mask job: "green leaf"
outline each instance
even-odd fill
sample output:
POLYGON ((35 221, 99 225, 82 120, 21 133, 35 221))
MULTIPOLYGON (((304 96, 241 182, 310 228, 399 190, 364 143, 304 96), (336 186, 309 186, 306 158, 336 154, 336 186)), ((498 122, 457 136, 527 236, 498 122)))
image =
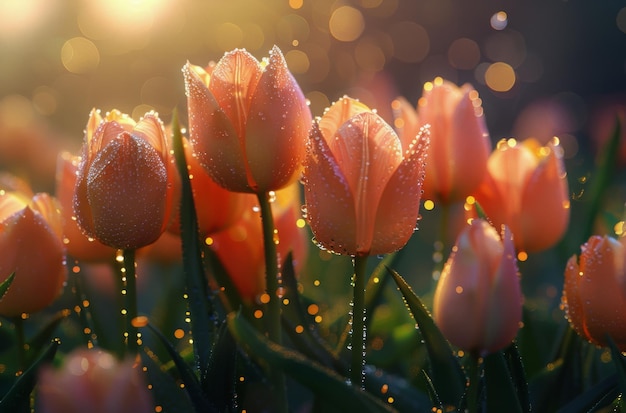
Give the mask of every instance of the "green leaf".
POLYGON ((203 378, 209 362, 211 343, 211 333, 215 330, 215 326, 211 319, 213 311, 208 292, 208 283, 204 271, 198 229, 197 218, 185 156, 182 137, 179 125, 177 112, 175 111, 172 118, 173 141, 174 154, 182 185, 182 194, 180 206, 180 214, 183 266, 187 288, 194 352, 197 358, 198 368, 203 378))
POLYGON ((625 407, 625 403, 623 395, 626 395, 626 361, 620 350, 617 347, 615 343, 610 336, 607 335, 607 339, 611 351, 612 359, 616 368, 618 380, 619 390, 622 395, 619 401, 620 411, 626 411, 625 407))
POLYGON ((51 362, 55 355, 60 342, 58 339, 53 339, 45 351, 41 355, 16 381, 9 391, 0 401, 0 411, 4 412, 23 413, 30 413, 30 395, 34 388, 37 381, 37 376, 39 368, 42 364, 51 362))
POLYGON ((457 406, 462 398, 465 391, 465 383, 466 379, 461 367, 448 342, 435 324, 428 311, 403 278, 396 271, 387 268, 400 290, 418 326, 427 349, 431 365, 430 376, 438 397, 444 405, 457 406))
POLYGON ((232 411, 236 411, 236 373, 237 347, 232 335, 224 322, 219 328, 215 342, 212 349, 207 378, 203 381, 204 387, 203 389, 208 398, 220 412, 232 411))
POLYGON ((484 373, 486 392, 486 412, 491 413, 507 412, 516 413, 522 413, 522 411, 513 379, 507 367, 507 363, 502 352, 500 351, 487 355, 484 359, 484 373))
POLYGON ((596 412, 598 408, 610 405, 611 401, 615 399, 619 395, 617 379, 616 375, 611 375, 590 388, 558 410, 558 413, 587 413, 596 412))
POLYGON ((15 277, 15 272, 13 272, 1 283, 0 284, 0 302, 8 290, 13 281, 15 277))
POLYGON ((213 412, 217 413, 218 411, 209 401, 204 393, 197 377, 194 372, 162 333, 150 324, 146 326, 155 334, 167 351, 175 365, 184 384, 188 394, 197 413, 204 412, 212 413, 213 412))
POLYGON ((504 350, 504 355, 511 377, 522 411, 527 413, 531 413, 531 406, 528 385, 523 363, 516 343, 513 343, 504 350))
POLYGON ((47 344, 51 341, 54 332, 62 320, 66 317, 63 312, 59 312, 50 320, 44 326, 29 342, 29 353, 33 354, 38 354, 43 348, 47 344))
POLYGON ((186 392, 186 389, 182 389, 173 374, 168 374, 166 367, 162 365, 154 353, 145 351, 140 353, 143 364, 147 369, 147 374, 149 382, 152 386, 152 394, 156 405, 162 406, 164 412, 194 412, 194 407, 190 398, 186 392))
POLYGON ((258 332, 239 314, 232 313, 227 316, 228 327, 238 343, 250 354, 258 360, 262 360, 276 368, 281 369, 287 374, 308 388, 317 396, 328 400, 332 400, 334 405, 342 411, 377 412, 395 412, 395 409, 356 387, 346 382, 346 379, 333 371, 309 359, 294 350, 288 349, 270 341, 258 332))

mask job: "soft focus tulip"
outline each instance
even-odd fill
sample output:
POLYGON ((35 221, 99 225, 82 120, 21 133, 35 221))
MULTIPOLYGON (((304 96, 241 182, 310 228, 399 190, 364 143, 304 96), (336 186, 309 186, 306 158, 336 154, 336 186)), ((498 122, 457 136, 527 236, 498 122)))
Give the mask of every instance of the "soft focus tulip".
POLYGON ((543 147, 531 138, 520 143, 513 139, 500 141, 488 161, 488 172, 483 182, 474 194, 475 199, 495 226, 507 225, 513 234, 515 246, 519 251, 540 251, 550 247, 560 240, 567 228, 570 212, 568 194, 568 185, 561 155, 561 149, 555 142, 543 147))
POLYGON ((579 260, 575 255, 570 258, 565 269, 565 279, 562 303, 570 324, 578 334, 595 344, 603 346, 608 345, 607 334, 613 340, 621 351, 626 351, 626 238, 618 240, 605 236, 592 236, 581 248, 579 260))
POLYGON ((474 219, 460 234, 449 258, 445 265, 437 285, 434 298, 434 319, 443 334, 451 343, 464 350, 480 356, 497 351, 507 346, 515 337, 521 321, 522 309, 522 296, 513 244, 510 231, 504 226, 502 239, 493 227, 483 220, 474 219))
MULTIPOLYGON (((188 142, 184 140, 184 147, 197 217, 199 234, 204 237, 227 228, 239 220, 249 201, 249 195, 229 191, 216 184, 199 163, 197 157, 193 156, 193 150, 188 142)), ((176 234, 180 234, 180 217, 177 213, 169 230, 176 234)))
POLYGON ((120 249, 135 249, 152 243, 163 233, 170 221, 174 195, 174 168, 170 160, 169 149, 162 122, 155 113, 148 113, 137 123, 127 116, 117 111, 110 112, 102 119, 99 112, 93 110, 87 127, 81 162, 79 166, 74 198, 74 212, 80 226, 87 235, 109 246, 120 249))
POLYGON ((246 51, 239 49, 226 53, 216 65, 204 68, 187 63, 183 69, 188 100, 190 136, 199 161, 219 185, 231 191, 262 193, 282 188, 298 178, 305 153, 305 142, 311 123, 311 114, 302 92, 289 71, 281 51, 274 46, 268 59, 260 62, 246 51))
POLYGON ((468 84, 459 87, 438 77, 433 82, 425 83, 423 95, 418 103, 417 111, 403 98, 396 99, 392 104, 396 117, 395 123, 400 136, 408 135, 407 139, 415 137, 423 125, 430 125, 430 142, 424 187, 424 198, 449 203, 463 200, 481 184, 485 174, 491 145, 478 93, 468 84))
POLYGON ((423 129, 413 136, 405 135, 401 140, 389 125, 363 104, 345 96, 329 108, 322 117, 314 122, 310 137, 304 175, 306 208, 309 223, 319 245, 333 252, 356 256, 374 255, 392 252, 404 246, 414 231, 418 217, 419 207, 428 143, 428 129, 423 129))
POLYGON ((77 177, 76 172, 81 158, 77 156, 73 156, 67 152, 62 152, 58 158, 56 178, 56 196, 60 203, 63 220, 63 239, 67 252, 72 258, 84 261, 111 261, 115 256, 116 250, 96 240, 85 235, 78 225, 76 218, 73 212, 73 203, 74 191, 77 177))
POLYGON ((112 412, 121 413, 150 413, 155 411, 152 397, 142 376, 141 367, 136 365, 134 360, 128 359, 120 363, 112 354, 99 350, 78 349, 67 355, 61 368, 57 370, 50 366, 46 366, 42 368, 39 375, 37 397, 37 412, 46 413, 108 413, 112 412))
POLYGON ((15 277, 6 294, 0 300, 0 315, 12 316, 39 311, 50 305, 60 294, 66 278, 60 209, 58 202, 46 193, 33 195, 29 192, 12 191, 3 185, 0 194, 0 281, 4 281, 11 273, 15 272, 15 277))
MULTIPOLYGON (((265 264, 263 243, 262 222, 259 214, 253 206, 258 202, 255 196, 247 195, 248 199, 247 207, 237 223, 225 230, 211 235, 207 240, 211 247, 216 253, 225 267, 240 295, 246 302, 251 303, 258 299, 259 295, 266 291, 265 264)), ((299 184, 295 183, 277 192, 272 205, 272 213, 277 231, 277 250, 279 262, 283 261, 289 252, 292 252, 296 271, 301 268, 306 259, 309 242, 309 237, 302 225, 296 225, 301 213, 299 184)))

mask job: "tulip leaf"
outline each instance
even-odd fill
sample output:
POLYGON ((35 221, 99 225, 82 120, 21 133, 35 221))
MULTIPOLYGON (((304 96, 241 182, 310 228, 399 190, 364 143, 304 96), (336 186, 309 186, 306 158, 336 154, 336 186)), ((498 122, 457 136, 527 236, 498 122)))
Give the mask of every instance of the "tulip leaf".
POLYGON ((210 402, 202 389, 200 382, 194 372, 162 333, 157 329, 148 323, 147 326, 159 340, 166 350, 176 367, 194 407, 196 412, 200 412, 217 413, 218 411, 210 402))
POLYGON ((224 322, 218 330, 216 338, 212 349, 209 367, 203 389, 208 398, 220 412, 232 411, 236 411, 236 391, 235 387, 236 379, 236 373, 237 347, 232 335, 224 322))
POLYGON ((557 413, 589 413, 598 411, 599 408, 609 405, 619 394, 618 385, 618 377, 614 374, 604 379, 588 389, 584 392, 559 409, 557 413))
POLYGON ((29 342, 29 352, 36 354, 40 352, 45 345, 49 344, 54 332, 62 320, 67 316, 62 312, 58 312, 29 342))
POLYGON ((518 348, 516 343, 513 343, 504 350, 504 356, 506 360, 514 387, 523 412, 530 413, 531 409, 530 397, 529 393, 528 384, 522 359, 519 353, 518 348))
POLYGON ((15 277, 15 272, 13 272, 1 283, 0 284, 0 302, 8 290, 13 281, 15 277))
POLYGON ((50 342, 48 347, 34 363, 19 377, 11 388, 0 401, 0 412, 28 413, 31 411, 30 406, 30 395, 36 385, 38 372, 40 366, 45 363, 49 363, 53 360, 61 340, 55 339, 50 342))
POLYGON ((620 411, 625 411, 625 407, 626 401, 624 401, 624 395, 626 395, 626 361, 624 357, 620 351, 611 337, 607 335, 607 339, 611 351, 611 355, 615 365, 617 373, 618 380, 619 390, 622 395, 619 401, 620 407, 620 411))
POLYGON ((178 121, 177 111, 175 111, 172 118, 173 146, 175 158, 182 184, 182 195, 180 205, 180 213, 183 267, 189 299, 188 299, 194 350, 201 375, 204 379, 209 362, 211 343, 211 335, 215 326, 211 319, 213 310, 208 292, 208 284, 203 268, 196 212, 193 200, 192 190, 184 151, 182 137, 178 121))
POLYGON ((499 351, 487 355, 484 359, 484 372, 486 399, 486 412, 491 413, 503 412, 520 413, 523 411, 519 401, 514 380, 510 373, 503 352, 499 351))
POLYGON ((258 332, 238 313, 232 313, 227 316, 228 326, 236 341, 250 354, 258 360, 262 360, 276 368, 281 369, 287 374, 311 390, 316 396, 328 400, 333 400, 333 405, 341 411, 378 412, 396 412, 394 408, 382 402, 371 395, 348 383, 344 378, 333 371, 307 358, 300 353, 272 342, 258 332))
POLYGON ((177 381, 177 377, 167 373, 167 369, 160 362, 157 356, 152 352, 145 351, 140 353, 143 365, 146 367, 146 372, 148 380, 152 387, 152 393, 155 404, 161 406, 164 412, 193 412, 194 408, 190 398, 186 393, 186 389, 182 389, 177 381))
POLYGON ((448 342, 435 324, 427 309, 403 278, 395 271, 388 268, 389 272, 400 290, 418 326, 427 349, 431 365, 430 376, 438 397, 444 405, 458 405, 462 398, 465 391, 465 385, 466 379, 461 367, 448 342))

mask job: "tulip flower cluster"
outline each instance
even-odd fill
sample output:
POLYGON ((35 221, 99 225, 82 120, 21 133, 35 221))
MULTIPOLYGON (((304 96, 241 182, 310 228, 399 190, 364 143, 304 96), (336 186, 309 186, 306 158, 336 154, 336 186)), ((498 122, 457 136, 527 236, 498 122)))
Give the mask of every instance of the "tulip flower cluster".
POLYGON ((261 62, 246 50, 236 49, 205 67, 185 63, 180 83, 186 94, 188 131, 179 124, 177 111, 167 127, 155 111, 137 120, 115 109, 89 113, 80 157, 65 151, 58 156, 55 196, 34 192, 25 181, 0 174, 0 315, 8 320, 0 322, 0 411, 70 412, 367 411, 375 412, 510 411, 585 411, 623 407, 626 340, 626 245, 623 220, 598 217, 597 202, 610 185, 610 165, 600 167, 595 197, 584 219, 589 228, 615 227, 615 234, 591 235, 570 224, 570 192, 563 151, 557 138, 542 146, 534 138, 502 139, 492 148, 481 98, 472 85, 457 86, 439 77, 427 83, 415 107, 401 96, 389 103, 394 119, 386 119, 365 103, 345 95, 319 114, 313 114, 281 51, 275 46, 261 62), (422 200, 459 214, 454 246, 441 248, 441 234, 417 229, 419 221, 432 218, 422 200), (544 312, 563 285, 559 314, 544 312), (445 260, 421 261, 434 244, 445 260), (110 278, 102 283, 88 282, 88 273, 110 278), (587 239, 578 256, 567 250, 587 239), (549 356, 547 347, 561 349, 549 356), (405 280, 395 268, 409 273, 405 280))

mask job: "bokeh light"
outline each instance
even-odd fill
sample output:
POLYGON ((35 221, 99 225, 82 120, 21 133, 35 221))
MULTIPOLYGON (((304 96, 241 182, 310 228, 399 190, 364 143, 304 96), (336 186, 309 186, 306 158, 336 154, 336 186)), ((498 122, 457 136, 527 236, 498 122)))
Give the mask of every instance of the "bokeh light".
POLYGON ((334 10, 329 20, 329 28, 330 32, 334 38, 340 41, 349 42, 358 39, 365 27, 365 25, 362 13, 358 9, 348 6, 341 6, 334 10))
POLYGON ((513 88, 515 84, 516 78, 514 70, 509 64, 502 62, 497 62, 489 65, 485 73, 485 82, 489 88, 497 92, 506 92, 513 88))

